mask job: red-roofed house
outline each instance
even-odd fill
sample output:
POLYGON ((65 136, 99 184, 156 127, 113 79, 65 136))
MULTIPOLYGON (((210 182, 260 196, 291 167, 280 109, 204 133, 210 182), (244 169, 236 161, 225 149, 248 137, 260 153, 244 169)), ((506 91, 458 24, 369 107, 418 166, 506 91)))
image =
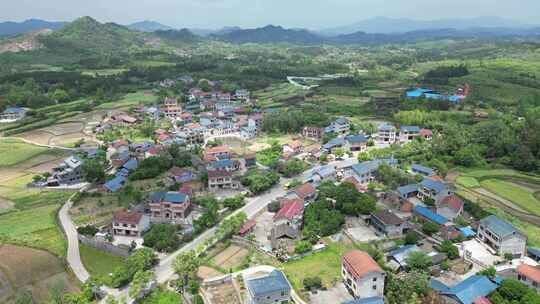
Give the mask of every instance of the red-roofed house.
POLYGON ((271 240, 272 248, 277 248, 279 239, 285 238, 294 239, 298 238, 300 236, 303 219, 304 205, 304 201, 300 199, 286 199, 282 201, 282 207, 275 215, 273 219, 274 221, 271 233, 271 240))
POLYGON ((301 142, 297 140, 290 143, 284 145, 283 148, 283 152, 285 153, 298 154, 302 152, 303 152, 303 146, 301 142))
POLYGON ((534 267, 526 264, 522 264, 516 268, 517 275, 517 279, 521 282, 527 285, 532 288, 536 289, 537 292, 540 291, 540 270, 538 267, 534 267))
POLYGON ((287 196, 289 198, 297 198, 307 202, 307 201, 311 201, 315 199, 317 195, 317 191, 315 187, 310 183, 306 183, 304 184, 299 186, 292 190, 287 196))
POLYGON ((123 211, 119 211, 114 214, 112 226, 113 230, 113 235, 124 236, 129 236, 140 237, 144 232, 150 228, 150 218, 142 213, 130 212, 123 211))
POLYGON ((241 227, 239 231, 239 235, 242 237, 244 237, 251 233, 256 225, 256 221, 254 220, 249 220, 241 227))
POLYGON ((463 214, 464 203, 460 198, 455 195, 451 195, 443 198, 440 202, 437 207, 437 213, 453 221, 454 219, 463 214))
POLYGON ((433 137, 433 132, 431 130, 427 129, 422 129, 419 133, 420 137, 422 137, 427 140, 431 140, 433 137))
POLYGON ((385 272, 369 254, 363 251, 358 250, 354 250, 349 252, 342 257, 342 277, 344 282, 348 289, 352 291, 355 298, 383 297, 385 280, 385 272))
POLYGON ((229 147, 227 146, 223 145, 221 146, 211 147, 207 147, 204 152, 204 157, 205 159, 210 158, 225 159, 229 159, 231 156, 231 151, 229 147))

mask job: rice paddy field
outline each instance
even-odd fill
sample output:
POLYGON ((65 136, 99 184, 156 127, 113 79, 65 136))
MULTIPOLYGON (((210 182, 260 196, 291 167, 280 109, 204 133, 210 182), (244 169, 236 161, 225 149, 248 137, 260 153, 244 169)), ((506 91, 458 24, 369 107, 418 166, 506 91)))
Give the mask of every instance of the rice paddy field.
POLYGON ((12 166, 46 152, 48 149, 46 148, 27 144, 19 140, 5 139, 0 139, 0 167, 12 166))

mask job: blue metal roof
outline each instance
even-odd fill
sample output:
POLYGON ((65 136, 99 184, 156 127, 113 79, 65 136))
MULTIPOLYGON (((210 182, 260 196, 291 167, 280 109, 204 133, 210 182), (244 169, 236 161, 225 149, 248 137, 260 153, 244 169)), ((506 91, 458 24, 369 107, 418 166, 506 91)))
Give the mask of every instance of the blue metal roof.
POLYGON ((384 163, 392 166, 397 164, 397 160, 392 158, 393 159, 382 159, 367 161, 352 166, 353 171, 358 175, 362 175, 367 173, 376 171, 379 167, 380 165, 384 163))
POLYGON ((476 234, 472 229, 471 227, 462 227, 460 228, 459 229, 461 233, 462 233, 464 237, 468 238, 470 237, 474 237, 476 234))
POLYGON ((186 200, 187 196, 184 194, 177 192, 168 191, 164 196, 163 200, 167 202, 176 203, 184 203, 186 200))
POLYGON ((498 285, 494 283, 485 276, 473 275, 465 280, 446 291, 441 292, 442 294, 452 296, 456 298, 463 304, 473 304, 476 299, 480 297, 484 297, 488 295, 496 289, 497 289, 498 285))
POLYGON ((415 206, 413 210, 414 212, 419 214, 431 221, 436 223, 440 225, 444 225, 450 221, 446 218, 440 215, 435 213, 429 209, 425 207, 421 206, 415 206))
POLYGON ((536 257, 540 257, 540 249, 533 247, 527 247, 527 252, 528 254, 536 257))
POLYGON ((111 180, 106 182, 104 185, 108 190, 112 192, 116 192, 122 188, 126 179, 125 177, 121 175, 117 175, 116 177, 111 180))
POLYGON ((345 138, 348 142, 355 143, 362 143, 367 142, 367 138, 363 135, 350 135, 345 138))
POLYGON ((437 193, 441 193, 442 192, 447 188, 445 184, 441 182, 437 181, 427 178, 425 178, 421 183, 422 186, 431 190, 433 190, 437 193))
POLYGON ((395 130, 395 127, 392 125, 385 123, 383 124, 381 124, 378 128, 379 131, 390 131, 395 130))
POLYGON ((274 270, 267 276, 259 278, 251 279, 247 280, 246 283, 247 287, 254 296, 263 296, 272 293, 282 291, 286 292, 290 292, 291 287, 285 276, 282 272, 278 270, 274 270))
POLYGON ((382 297, 368 297, 370 298, 358 299, 344 302, 341 304, 384 304, 384 298, 382 297))
POLYGON ((505 237, 512 234, 516 233, 520 233, 513 225, 497 217, 497 216, 492 215, 480 220, 480 224, 484 225, 485 226, 494 233, 498 235, 500 237, 505 237))
POLYGON ((222 160, 214 161, 210 163, 209 162, 209 167, 212 168, 216 169, 221 168, 229 167, 234 165, 234 161, 229 159, 224 159, 222 160))
POLYGON ((389 252, 387 256, 391 257, 397 261, 400 265, 405 266, 407 257, 413 252, 419 251, 419 249, 417 245, 405 245, 389 252))
POLYGON ((401 126, 401 131, 412 132, 420 132, 420 128, 417 126, 401 126))
POLYGON ((418 98, 427 93, 431 93, 434 92, 433 90, 421 88, 417 88, 413 90, 411 90, 406 92, 406 96, 409 98, 418 98))
POLYGON ((16 114, 25 112, 26 110, 22 109, 24 108, 16 107, 7 107, 4 111, 3 113, 8 114, 16 114))
POLYGON ((451 289, 447 285, 440 281, 436 279, 431 279, 430 282, 430 288, 435 290, 436 291, 441 293, 446 292, 451 289))
POLYGON ((127 169, 127 170, 131 171, 135 170, 138 166, 138 162, 137 159, 133 158, 132 158, 126 162, 123 166, 123 168, 127 169))
POLYGON ((408 185, 402 186, 397 188, 397 190, 400 196, 404 196, 418 191, 418 185, 416 184, 410 184, 408 185))
POLYGON ((436 173, 434 169, 417 164, 413 164, 411 167, 411 168, 414 172, 418 172, 425 175, 430 176, 432 176, 436 173))
POLYGON ((338 137, 331 140, 323 146, 324 149, 329 150, 334 148, 337 147, 343 146, 345 143, 345 139, 343 138, 338 137))

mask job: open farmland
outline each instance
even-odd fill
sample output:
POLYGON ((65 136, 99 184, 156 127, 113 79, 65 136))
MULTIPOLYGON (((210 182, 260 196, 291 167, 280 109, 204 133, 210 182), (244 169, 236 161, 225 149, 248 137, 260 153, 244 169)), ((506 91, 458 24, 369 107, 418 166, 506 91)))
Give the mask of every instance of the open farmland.
POLYGON ((28 144, 18 140, 4 139, 0 139, 0 167, 12 166, 36 156, 43 153, 49 149, 40 147, 28 144))

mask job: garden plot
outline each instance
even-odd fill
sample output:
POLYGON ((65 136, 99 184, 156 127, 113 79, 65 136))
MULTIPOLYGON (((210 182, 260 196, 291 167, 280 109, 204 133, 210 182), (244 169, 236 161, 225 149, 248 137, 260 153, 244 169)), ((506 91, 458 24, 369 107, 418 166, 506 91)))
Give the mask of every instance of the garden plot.
POLYGON ((242 303, 238 294, 232 282, 233 281, 229 281, 219 285, 211 286, 204 288, 203 287, 203 291, 208 299, 209 299, 211 303, 218 304, 238 304, 242 303))
POLYGON ((213 259, 216 265, 224 269, 228 269, 235 268, 241 266, 243 262, 249 254, 249 250, 238 246, 232 245, 214 257, 213 259))
POLYGON ((52 287, 61 284, 65 287, 66 291, 75 292, 77 287, 74 284, 75 280, 71 279, 64 269, 62 262, 51 254, 45 251, 10 245, 2 245, 0 248, 0 302, 10 302, 18 291, 29 290, 38 303, 44 302, 49 295, 52 287))
POLYGON ((205 266, 200 266, 197 273, 197 276, 203 280, 205 280, 221 276, 224 274, 218 271, 213 268, 205 266))

